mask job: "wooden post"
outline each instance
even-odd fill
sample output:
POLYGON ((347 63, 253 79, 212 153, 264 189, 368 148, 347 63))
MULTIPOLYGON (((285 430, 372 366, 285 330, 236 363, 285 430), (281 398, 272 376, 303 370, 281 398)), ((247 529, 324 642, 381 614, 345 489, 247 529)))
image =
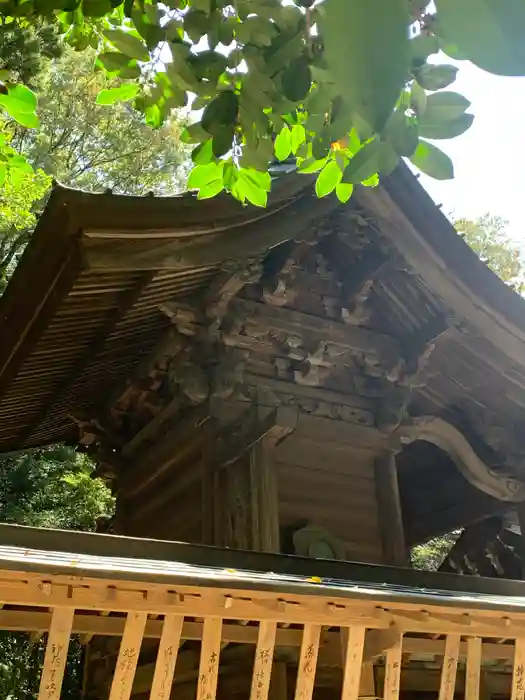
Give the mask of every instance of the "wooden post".
POLYGON ((453 700, 455 692, 457 669, 461 637, 459 634, 451 634, 447 636, 445 644, 445 652, 443 662, 439 695, 439 700, 453 700))
POLYGON ((270 621, 263 621, 259 623, 259 629, 252 678, 250 700, 267 700, 269 693, 275 643, 276 637, 277 623, 270 621))
POLYGON ((39 700, 59 700, 61 691, 74 615, 74 609, 67 607, 54 609, 46 649, 44 662, 39 691, 39 700))
POLYGON ((274 468, 273 450, 268 436, 265 436, 250 449, 250 476, 251 510, 253 541, 254 546, 258 551, 273 552, 280 552, 279 513, 279 509, 277 483, 274 468))
POLYGON ((175 669, 179 648, 182 629, 184 619, 181 615, 167 614, 164 620, 157 658, 150 695, 150 700, 169 700, 171 692, 175 669))
POLYGON ((384 563, 395 566, 408 566, 407 550, 405 540, 396 464, 395 457, 391 451, 377 458, 374 465, 376 493, 380 528, 383 546, 384 563))

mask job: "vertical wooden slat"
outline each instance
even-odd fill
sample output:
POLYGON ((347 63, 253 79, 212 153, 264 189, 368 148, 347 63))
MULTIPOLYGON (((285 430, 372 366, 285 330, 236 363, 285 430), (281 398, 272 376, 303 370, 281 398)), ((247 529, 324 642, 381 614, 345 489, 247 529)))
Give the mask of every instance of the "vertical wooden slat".
POLYGON ((150 700, 169 700, 174 676, 176 662, 179 648, 182 629, 184 619, 182 615, 167 614, 164 620, 154 674, 150 696, 150 700))
POLYGON ((461 637, 457 634, 447 635, 445 646, 445 650, 439 695, 439 700, 453 700, 455 689, 457 668, 461 637))
POLYGON ((205 618, 203 626, 203 634, 200 659, 198 684, 197 693, 197 700, 215 700, 218 677, 219 659, 221 643, 222 623, 222 618, 205 618))
POLYGON ((303 632, 295 694, 295 700, 311 700, 313 693, 320 640, 321 626, 313 624, 305 624, 303 632))
POLYGON ((355 626, 346 631, 345 627, 341 629, 341 638, 343 646, 343 673, 342 700, 357 700, 359 696, 364 645, 366 629, 360 626, 355 626))
POLYGON ((109 696, 109 700, 129 700, 131 692, 139 655, 147 619, 147 613, 128 613, 120 646, 117 662, 109 696))
POLYGON ((515 644, 514 661, 511 700, 525 700, 525 638, 517 638, 515 644))
POLYGON ((479 700, 480 696, 481 680, 482 644, 481 638, 471 637, 467 643, 467 659, 466 672, 465 695, 465 700, 479 700))
POLYGON ((276 636, 277 623, 268 621, 262 621, 259 625, 259 629, 254 664, 250 697, 250 700, 267 700, 269 691, 276 636))
POLYGON ((59 700, 60 696, 74 615, 74 609, 64 607, 53 610, 40 684, 38 700, 59 700))
POLYGON ((402 658, 402 638, 400 634, 399 641, 387 650, 386 657, 386 662, 384 686, 384 700, 398 700, 400 691, 400 685, 402 658))

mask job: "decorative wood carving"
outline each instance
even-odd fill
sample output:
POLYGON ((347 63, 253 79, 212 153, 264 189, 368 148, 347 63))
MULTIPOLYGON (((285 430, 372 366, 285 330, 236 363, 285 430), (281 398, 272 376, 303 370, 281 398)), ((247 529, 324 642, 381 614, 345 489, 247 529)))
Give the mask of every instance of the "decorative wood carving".
POLYGON ((475 487, 493 497, 502 501, 515 502, 525 501, 525 483, 509 475, 497 472, 490 468, 479 458, 463 435, 451 424, 439 418, 432 416, 423 416, 418 418, 414 418, 409 425, 402 426, 394 433, 403 443, 407 444, 416 440, 424 440, 435 445, 447 453, 467 480, 475 487))

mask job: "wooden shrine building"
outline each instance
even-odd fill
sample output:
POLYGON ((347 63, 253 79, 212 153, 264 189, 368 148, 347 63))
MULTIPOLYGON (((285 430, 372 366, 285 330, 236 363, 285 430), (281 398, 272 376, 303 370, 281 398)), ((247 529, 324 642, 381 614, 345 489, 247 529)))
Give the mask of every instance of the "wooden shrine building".
MULTIPOLYGON (((376 189, 361 188, 347 206, 333 198, 315 199, 310 179, 292 174, 276 179, 267 209, 243 208, 229 197, 199 203, 191 194, 168 198, 91 195, 56 187, 0 304, 0 451, 4 453, 65 441, 88 451, 116 495, 116 514, 108 529, 114 534, 228 548, 232 569, 238 568, 234 549, 409 568, 409 548, 438 535, 463 530, 442 569, 459 574, 521 579, 525 552, 519 525, 525 522, 525 303, 478 259, 404 166, 376 189)), ((431 683, 434 656, 449 648, 444 629, 430 625, 426 644, 400 649, 384 635, 366 651, 359 695, 375 696, 387 685, 384 652, 395 647, 404 669, 396 692, 423 699, 441 687, 440 700, 453 700, 455 686, 431 683)), ((119 649, 93 630, 85 699, 107 700, 119 649)), ((236 649, 235 634, 220 647, 235 670, 239 685, 218 686, 218 698, 266 699, 250 693, 251 663, 236 649)), ((503 646, 501 658, 493 648, 490 657, 507 680, 484 689, 487 697, 505 695, 511 686, 513 656, 505 647, 505 623, 497 623, 490 644, 503 646)), ((315 683, 314 700, 339 698, 341 678, 332 658, 315 683)), ((197 664, 176 675, 173 696, 213 700, 198 685, 197 664)), ((126 696, 112 691, 111 700, 148 697, 153 676, 150 668, 126 696)), ((283 643, 279 656, 285 678, 306 659, 283 643)), ((277 699, 310 700, 298 675, 277 699)), ((145 641, 139 663, 148 668, 159 644, 157 636, 145 641)), ((293 615, 278 628, 293 633, 293 615)), ((206 567, 214 550, 199 549, 206 567)), ((513 687, 513 700, 524 700, 525 692, 513 687)), ((464 628, 458 627, 453 644, 460 645, 464 628)), ((250 629, 250 620, 233 615, 237 622, 250 629)), ((469 578, 466 590, 476 591, 476 578, 469 578)), ((427 580, 439 590, 439 573, 427 580)))

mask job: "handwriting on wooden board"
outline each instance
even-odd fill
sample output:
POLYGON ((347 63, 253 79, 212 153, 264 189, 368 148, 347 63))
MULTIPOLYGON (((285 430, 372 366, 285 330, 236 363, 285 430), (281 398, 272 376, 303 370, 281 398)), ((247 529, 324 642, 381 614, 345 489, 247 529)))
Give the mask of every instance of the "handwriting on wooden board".
POLYGON ((512 683, 512 700, 525 700, 525 638, 517 638, 515 645, 514 667, 512 683))
POLYGON ((440 689, 439 700, 453 700, 455 689, 457 669, 461 637, 458 635, 449 635, 446 640, 440 689))

